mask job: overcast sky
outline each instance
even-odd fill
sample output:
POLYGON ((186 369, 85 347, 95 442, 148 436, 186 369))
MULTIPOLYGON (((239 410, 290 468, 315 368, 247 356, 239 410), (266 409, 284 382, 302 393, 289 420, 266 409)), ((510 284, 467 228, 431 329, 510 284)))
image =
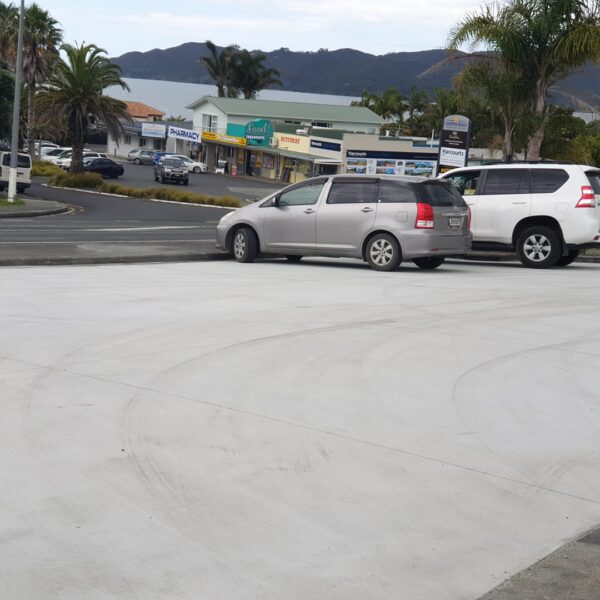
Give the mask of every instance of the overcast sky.
POLYGON ((200 42, 210 39, 218 45, 236 44, 249 49, 271 50, 284 47, 294 50, 315 51, 321 48, 336 49, 349 47, 376 54, 437 48, 444 47, 450 27, 467 12, 472 11, 482 4, 483 0, 181 0, 102 0, 85 2, 81 0, 36 0, 62 23, 65 41, 94 43, 106 49, 112 57, 131 51, 144 51, 156 48, 167 48, 191 41, 200 42))

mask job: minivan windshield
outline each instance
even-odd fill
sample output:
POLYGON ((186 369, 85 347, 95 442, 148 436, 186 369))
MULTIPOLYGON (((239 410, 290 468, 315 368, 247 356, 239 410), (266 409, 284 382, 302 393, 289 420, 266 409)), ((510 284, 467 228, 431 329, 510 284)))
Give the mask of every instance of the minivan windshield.
POLYGON ((434 207, 464 207, 466 204, 460 192, 449 182, 438 180, 420 182, 417 187, 419 191, 419 195, 422 202, 426 202, 434 207))

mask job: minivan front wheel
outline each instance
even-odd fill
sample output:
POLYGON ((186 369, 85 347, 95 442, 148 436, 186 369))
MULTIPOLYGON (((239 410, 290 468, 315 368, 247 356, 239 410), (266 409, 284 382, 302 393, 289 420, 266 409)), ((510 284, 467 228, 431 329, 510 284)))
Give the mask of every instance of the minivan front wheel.
POLYGON ((235 260, 242 263, 249 263, 254 261, 258 254, 258 241, 254 232, 249 229, 244 227, 245 228, 238 229, 234 234, 232 242, 232 250, 235 260))
POLYGON ((428 270, 432 270, 437 268, 443 264, 445 260, 445 257, 435 256, 430 257, 423 257, 412 259, 415 265, 422 269, 428 270))
POLYGON ((517 253, 523 265, 530 268, 537 268, 541 269, 551 267, 557 264, 561 254, 562 246, 559 236, 556 231, 548 227, 542 226, 536 226, 527 229, 521 233, 517 241, 517 253))
POLYGON ((401 261, 400 247, 394 237, 388 234, 375 234, 369 241, 366 248, 366 258, 370 267, 379 271, 391 271, 397 269, 401 261))

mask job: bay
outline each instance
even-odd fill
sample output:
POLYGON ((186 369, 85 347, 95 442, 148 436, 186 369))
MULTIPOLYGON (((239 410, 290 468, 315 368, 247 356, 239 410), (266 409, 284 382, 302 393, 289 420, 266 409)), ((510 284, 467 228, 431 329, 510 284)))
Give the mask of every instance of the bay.
MULTIPOLYGON (((105 93, 110 96, 121 100, 142 102, 162 111, 168 116, 181 116, 188 120, 192 119, 193 112, 185 107, 205 95, 217 96, 217 88, 211 85, 155 80, 124 78, 130 89, 129 93, 117 86, 113 86, 106 89, 105 93)), ((270 90, 262 90, 257 96, 258 99, 323 104, 347 105, 358 98, 347 96, 294 92, 282 90, 270 90)))

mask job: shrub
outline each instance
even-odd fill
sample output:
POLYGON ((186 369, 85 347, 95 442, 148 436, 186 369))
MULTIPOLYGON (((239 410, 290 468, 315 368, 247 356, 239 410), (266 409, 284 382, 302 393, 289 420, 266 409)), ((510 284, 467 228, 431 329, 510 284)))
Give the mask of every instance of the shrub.
POLYGON ((100 175, 92 173, 77 175, 68 174, 62 171, 52 176, 49 183, 57 186, 73 188, 96 189, 103 192, 138 198, 167 200, 197 204, 205 204, 226 207, 240 207, 241 203, 238 199, 230 196, 220 197, 221 198, 163 187, 141 188, 132 188, 113 183, 104 183, 100 175))
POLYGON ((73 174, 62 172, 56 174, 51 177, 49 183, 53 185, 70 188, 96 189, 102 186, 103 181, 101 176, 95 173, 73 174))
POLYGON ((63 173, 63 170, 61 168, 50 162, 41 160, 36 160, 33 162, 31 174, 33 176, 42 176, 46 177, 54 175, 63 173))

